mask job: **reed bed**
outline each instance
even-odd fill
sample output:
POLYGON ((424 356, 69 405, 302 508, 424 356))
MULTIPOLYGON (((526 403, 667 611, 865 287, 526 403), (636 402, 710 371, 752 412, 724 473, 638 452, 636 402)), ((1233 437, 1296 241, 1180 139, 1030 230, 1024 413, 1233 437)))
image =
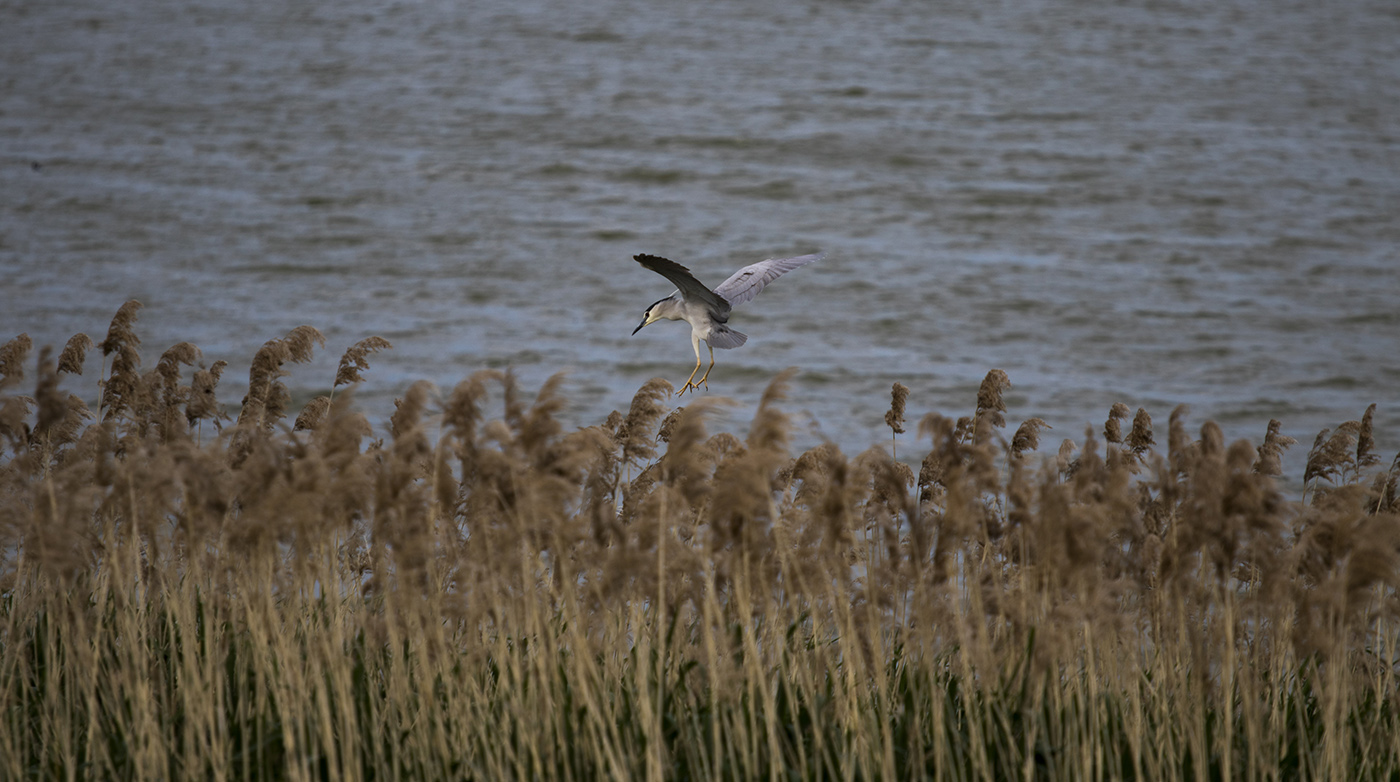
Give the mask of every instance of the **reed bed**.
POLYGON ((990 371, 966 418, 929 414, 904 433, 907 388, 896 384, 886 420, 908 465, 878 447, 851 457, 830 444, 792 455, 781 374, 770 384, 744 437, 709 430, 722 401, 705 397, 671 410, 671 384, 655 378, 602 424, 566 432, 557 378, 528 395, 508 372, 480 371, 446 392, 419 382, 404 392, 381 439, 355 406, 353 388, 386 340, 370 337, 347 350, 330 392, 293 411, 285 373, 325 343, 310 326, 266 343, 250 361, 248 395, 230 416, 216 396, 225 361, 205 366, 195 345, 174 345, 143 373, 132 301, 119 311, 102 343, 78 334, 56 359, 21 336, 0 351, 0 779, 579 780, 1400 779, 1397 610, 1400 606, 1400 469, 1378 462, 1368 414, 1320 435, 1309 453, 1304 496, 1289 499, 1275 482, 1286 439, 1272 421, 1259 445, 1226 442, 1213 422, 1193 427, 1179 408, 1161 434, 1147 412, 1115 404, 1102 427, 1040 454, 1045 422, 1033 418, 1007 434, 1004 372, 990 371), (80 378, 93 348, 103 353, 97 382, 80 378))

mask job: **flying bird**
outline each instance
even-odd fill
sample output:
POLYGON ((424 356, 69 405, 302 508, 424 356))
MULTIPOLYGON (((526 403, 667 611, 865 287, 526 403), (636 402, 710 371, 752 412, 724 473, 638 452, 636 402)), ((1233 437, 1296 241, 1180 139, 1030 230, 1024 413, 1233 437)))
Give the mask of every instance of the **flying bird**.
POLYGON ((683 320, 690 324, 692 344, 697 364, 678 395, 704 385, 714 365, 714 348, 731 349, 743 345, 748 337, 744 334, 730 329, 727 325, 732 308, 755 298, 764 287, 783 274, 821 259, 824 253, 782 259, 767 259, 742 268, 712 290, 696 279, 686 267, 662 257, 645 254, 634 255, 634 259, 644 267, 660 274, 676 286, 678 291, 648 307, 641 322, 631 334, 635 334, 642 328, 659 320, 683 320), (698 382, 692 382, 701 365, 699 346, 701 339, 706 342, 710 352, 710 365, 698 382))

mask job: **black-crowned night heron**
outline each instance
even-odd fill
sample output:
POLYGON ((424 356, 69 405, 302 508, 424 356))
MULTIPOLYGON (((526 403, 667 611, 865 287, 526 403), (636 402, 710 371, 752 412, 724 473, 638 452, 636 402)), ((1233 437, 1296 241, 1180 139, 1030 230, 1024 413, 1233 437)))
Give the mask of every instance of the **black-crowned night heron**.
POLYGON ((642 266, 664 276, 677 287, 676 293, 660 300, 648 307, 640 324, 632 333, 658 320, 684 320, 692 327, 692 345, 696 359, 696 366, 678 395, 703 385, 714 365, 714 348, 728 349, 737 348, 746 342, 748 336, 729 328, 727 324, 732 307, 752 300, 768 284, 783 274, 823 258, 823 254, 814 254, 782 259, 769 259, 741 268, 712 291, 691 275, 686 267, 665 258, 644 254, 633 256, 642 266), (701 365, 699 345, 703 339, 710 349, 710 366, 698 382, 692 382, 701 365))

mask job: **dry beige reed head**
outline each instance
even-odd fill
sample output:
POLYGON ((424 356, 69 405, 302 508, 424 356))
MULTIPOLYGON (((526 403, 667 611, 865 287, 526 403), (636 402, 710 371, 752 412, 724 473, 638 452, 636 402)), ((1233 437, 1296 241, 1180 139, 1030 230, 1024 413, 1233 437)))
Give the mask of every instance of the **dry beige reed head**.
POLYGON ((308 402, 294 422, 293 431, 315 431, 323 424, 327 417, 331 407, 331 398, 326 395, 319 395, 308 402))
POLYGON ((0 347, 0 390, 21 382, 24 376, 23 364, 29 352, 32 348, 32 341, 27 333, 21 333, 0 347))
POLYGON ((655 459, 656 454, 656 439, 652 435, 652 429, 667 411, 664 401, 672 396, 674 388, 670 382, 658 376, 647 381, 634 396, 627 415, 616 432, 615 441, 621 448, 622 463, 639 464, 655 459))
POLYGON ((786 398, 791 379, 797 374, 797 368, 789 368, 776 375, 766 388, 762 396, 745 444, 750 451, 786 452, 789 443, 790 423, 788 415, 780 409, 779 403, 786 398))
POLYGON ((1182 404, 1174 408, 1169 418, 1168 446, 1170 466, 1178 474, 1186 472, 1194 448, 1193 443, 1185 428, 1185 418, 1189 412, 1189 406, 1182 404))
POLYGON ((368 357, 382 350, 392 348, 392 344, 388 340, 378 336, 372 336, 361 340, 353 345, 342 355, 334 382, 332 387, 362 382, 363 378, 361 372, 369 369, 368 357))
POLYGON ((1282 466, 1281 459, 1283 451, 1297 442, 1294 438, 1281 435, 1281 422, 1276 419, 1271 419, 1268 424, 1266 435, 1263 442, 1257 449, 1257 458, 1253 467, 1254 472, 1261 475, 1277 477, 1282 475, 1282 466))
POLYGON ((68 373, 78 375, 82 375, 82 366, 85 360, 87 350, 95 346, 91 337, 85 333, 78 333, 69 339, 60 355, 57 370, 62 373, 68 373))
POLYGON ((133 299, 125 302, 113 317, 106 337, 99 346, 105 356, 126 348, 134 348, 140 346, 140 340, 132 328, 143 305, 138 301, 133 299))
POLYGON ((910 389, 897 381, 892 385, 890 410, 886 412, 885 422, 891 429, 894 434, 905 433, 904 427, 906 402, 910 389))
POLYGON ((1134 417, 1132 428, 1124 443, 1134 454, 1140 457, 1155 444, 1153 434, 1151 417, 1144 408, 1139 408, 1134 417))
POLYGON ((216 427, 220 427, 222 421, 227 419, 216 398, 216 387, 223 371, 227 366, 227 362, 219 359, 207 369, 200 369, 194 373, 186 406, 186 419, 191 427, 203 420, 211 420, 216 427))
POLYGON ((1024 453, 1038 449, 1039 445, 1039 435, 1042 430, 1053 428, 1040 418, 1031 418, 1022 423, 1013 436, 1011 444, 1011 457, 1018 460, 1024 453))
POLYGON ((1377 407, 1377 403, 1372 403, 1366 410, 1360 423, 1357 435, 1357 442, 1355 464, 1357 470, 1361 470, 1379 463, 1379 458, 1374 452, 1373 425, 1373 417, 1377 407))
POLYGON ((980 385, 977 396, 977 405, 975 418, 979 421, 986 419, 991 426, 999 428, 1005 425, 1004 414, 1007 408, 1003 399, 1003 392, 1012 385, 1006 372, 999 369, 993 369, 988 372, 980 385))
POLYGON ((169 393, 173 393, 179 386, 180 365, 192 366, 199 360, 201 352, 197 347, 188 342, 180 342, 168 349, 161 355, 156 368, 156 373, 160 377, 163 389, 169 393))
POLYGON ((1125 403, 1117 402, 1112 405, 1108 418, 1105 423, 1104 432, 1106 441, 1113 444, 1121 444, 1123 440, 1121 428, 1121 422, 1127 418, 1130 412, 1129 408, 1125 403))
POLYGON ((286 415, 290 394, 280 379, 287 374, 283 367, 286 362, 303 363, 311 361, 313 346, 324 346, 325 340, 319 331, 307 324, 292 329, 284 338, 267 341, 255 354, 249 372, 249 390, 238 419, 238 425, 250 424, 255 428, 268 430, 286 415))
POLYGON ((68 406, 68 400, 58 389, 58 375, 54 362, 50 359, 51 349, 45 346, 40 352, 38 364, 39 379, 35 391, 34 397, 37 409, 37 423, 34 431, 35 437, 42 437, 56 424, 66 417, 68 406))
POLYGON ((1346 469, 1354 464, 1354 450, 1357 439, 1356 433, 1359 429, 1359 422, 1345 422, 1334 431, 1330 429, 1324 429, 1319 432, 1308 455, 1305 467, 1304 482, 1308 483, 1320 478, 1335 484, 1346 469))

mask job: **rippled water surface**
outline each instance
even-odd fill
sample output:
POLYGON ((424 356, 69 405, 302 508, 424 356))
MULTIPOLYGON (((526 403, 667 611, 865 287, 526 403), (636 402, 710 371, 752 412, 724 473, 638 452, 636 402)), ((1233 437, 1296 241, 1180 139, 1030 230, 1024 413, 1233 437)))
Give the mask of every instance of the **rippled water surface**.
POLYGON ((672 287, 630 260, 639 251, 671 256, 711 285, 754 259, 824 250, 828 258, 780 280, 730 321, 752 337, 744 349, 720 352, 709 392, 735 398, 737 428, 776 371, 799 366, 790 397, 803 445, 825 435, 852 452, 889 437, 882 421, 892 381, 911 386, 910 412, 969 413, 979 379, 994 366, 1011 375, 1010 418, 1044 417, 1057 437, 1078 437, 1116 401, 1147 407, 1161 427, 1178 402, 1256 442, 1273 416, 1299 441, 1292 470, 1315 433, 1379 404, 1377 442, 1388 451, 1400 445, 1400 7, 1391 2, 717 2, 297 2, 57 0, 0 4, 0 267, 0 340, 21 332, 56 346, 80 330, 100 338, 123 300, 139 298, 147 360, 182 339, 233 365, 220 397, 235 403, 256 347, 304 322, 326 333, 328 349, 289 378, 301 396, 326 388, 341 350, 368 334, 396 344, 376 359, 361 397, 370 418, 383 420, 410 381, 426 377, 445 389, 479 368, 513 366, 528 388, 567 368, 570 425, 594 424, 657 373, 679 383, 694 363, 685 326, 664 321, 629 337, 645 307, 672 287))

